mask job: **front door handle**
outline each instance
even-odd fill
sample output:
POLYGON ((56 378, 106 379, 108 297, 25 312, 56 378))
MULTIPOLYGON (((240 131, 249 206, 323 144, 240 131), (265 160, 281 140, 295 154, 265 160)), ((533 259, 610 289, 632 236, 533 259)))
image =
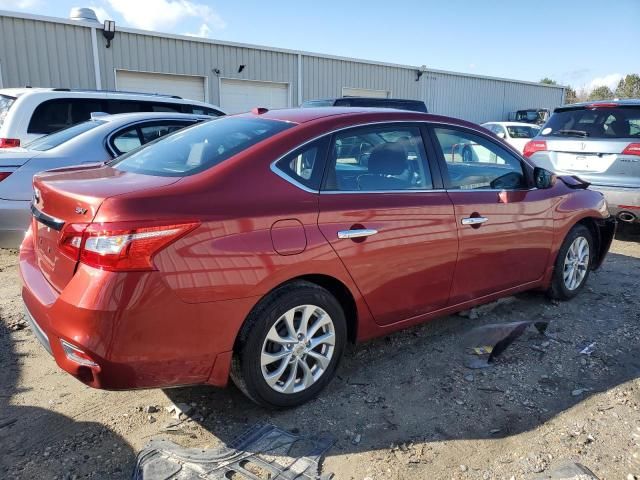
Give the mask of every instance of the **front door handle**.
POLYGON ((378 233, 378 231, 374 229, 353 229, 351 230, 344 230, 336 232, 339 239, 349 239, 367 237, 374 235, 378 233))
POLYGON ((488 221, 488 218, 478 216, 480 217, 471 217, 463 218, 461 221, 462 225, 480 225, 488 221))

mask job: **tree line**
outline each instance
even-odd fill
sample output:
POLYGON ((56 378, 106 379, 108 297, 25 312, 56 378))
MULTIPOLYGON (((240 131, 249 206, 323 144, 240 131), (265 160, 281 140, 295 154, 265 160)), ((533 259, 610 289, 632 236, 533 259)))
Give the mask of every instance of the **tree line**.
MULTIPOLYGON (((604 100, 619 98, 640 98, 640 74, 629 74, 620 80, 614 92, 607 86, 600 86, 588 92, 584 89, 577 91, 568 85, 565 90, 565 103, 569 104, 583 101, 604 100)), ((540 80, 540 83, 550 85, 559 85, 556 81, 546 77, 540 80)))

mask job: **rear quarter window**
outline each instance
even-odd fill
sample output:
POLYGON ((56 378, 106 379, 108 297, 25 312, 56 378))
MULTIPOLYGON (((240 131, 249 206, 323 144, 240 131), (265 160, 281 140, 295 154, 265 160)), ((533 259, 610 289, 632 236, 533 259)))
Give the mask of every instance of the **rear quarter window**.
POLYGON ((11 107, 17 98, 5 95, 0 95, 0 127, 1 127, 11 107))

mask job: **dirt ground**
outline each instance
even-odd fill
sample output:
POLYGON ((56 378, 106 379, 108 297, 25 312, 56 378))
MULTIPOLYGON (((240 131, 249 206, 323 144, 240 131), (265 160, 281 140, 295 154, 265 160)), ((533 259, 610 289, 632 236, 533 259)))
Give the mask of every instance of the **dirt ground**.
POLYGON ((640 479, 640 231, 621 230, 602 269, 591 276, 587 289, 573 301, 553 304, 540 293, 526 293, 475 320, 455 315, 349 349, 336 378, 317 400, 291 411, 268 412, 247 401, 233 385, 224 390, 205 387, 124 392, 93 391, 60 370, 23 323, 15 251, 0 249, 0 477, 27 479, 129 479, 136 454, 151 438, 166 438, 185 446, 212 447, 228 441, 256 422, 267 422, 303 434, 333 433, 337 442, 324 458, 323 473, 333 472, 336 479, 525 479, 534 477, 567 460, 586 464, 600 479, 640 479), (518 339, 491 369, 465 369, 461 339, 472 327, 490 323, 542 319, 550 320, 546 338, 531 330, 518 339), (189 418, 167 430, 175 421, 165 407, 184 401, 194 406, 189 418), (579 352, 593 343, 590 356, 579 352))

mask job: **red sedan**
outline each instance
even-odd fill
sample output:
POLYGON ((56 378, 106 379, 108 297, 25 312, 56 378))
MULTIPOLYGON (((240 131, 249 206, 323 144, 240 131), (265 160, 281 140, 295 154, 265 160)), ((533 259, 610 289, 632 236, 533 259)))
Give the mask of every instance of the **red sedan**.
POLYGON ((19 251, 24 300, 34 332, 62 368, 93 388, 122 389, 199 384, 226 385, 229 377, 251 398, 262 405, 281 407, 298 405, 318 394, 334 375, 347 341, 362 341, 523 290, 544 289, 556 298, 567 299, 577 294, 608 251, 615 227, 602 196, 575 177, 555 177, 545 170, 533 167, 507 144, 475 124, 440 116, 391 110, 326 108, 270 111, 262 109, 189 127, 109 163, 44 172, 34 178, 33 222, 19 251), (465 148, 475 153, 462 159, 465 148))

